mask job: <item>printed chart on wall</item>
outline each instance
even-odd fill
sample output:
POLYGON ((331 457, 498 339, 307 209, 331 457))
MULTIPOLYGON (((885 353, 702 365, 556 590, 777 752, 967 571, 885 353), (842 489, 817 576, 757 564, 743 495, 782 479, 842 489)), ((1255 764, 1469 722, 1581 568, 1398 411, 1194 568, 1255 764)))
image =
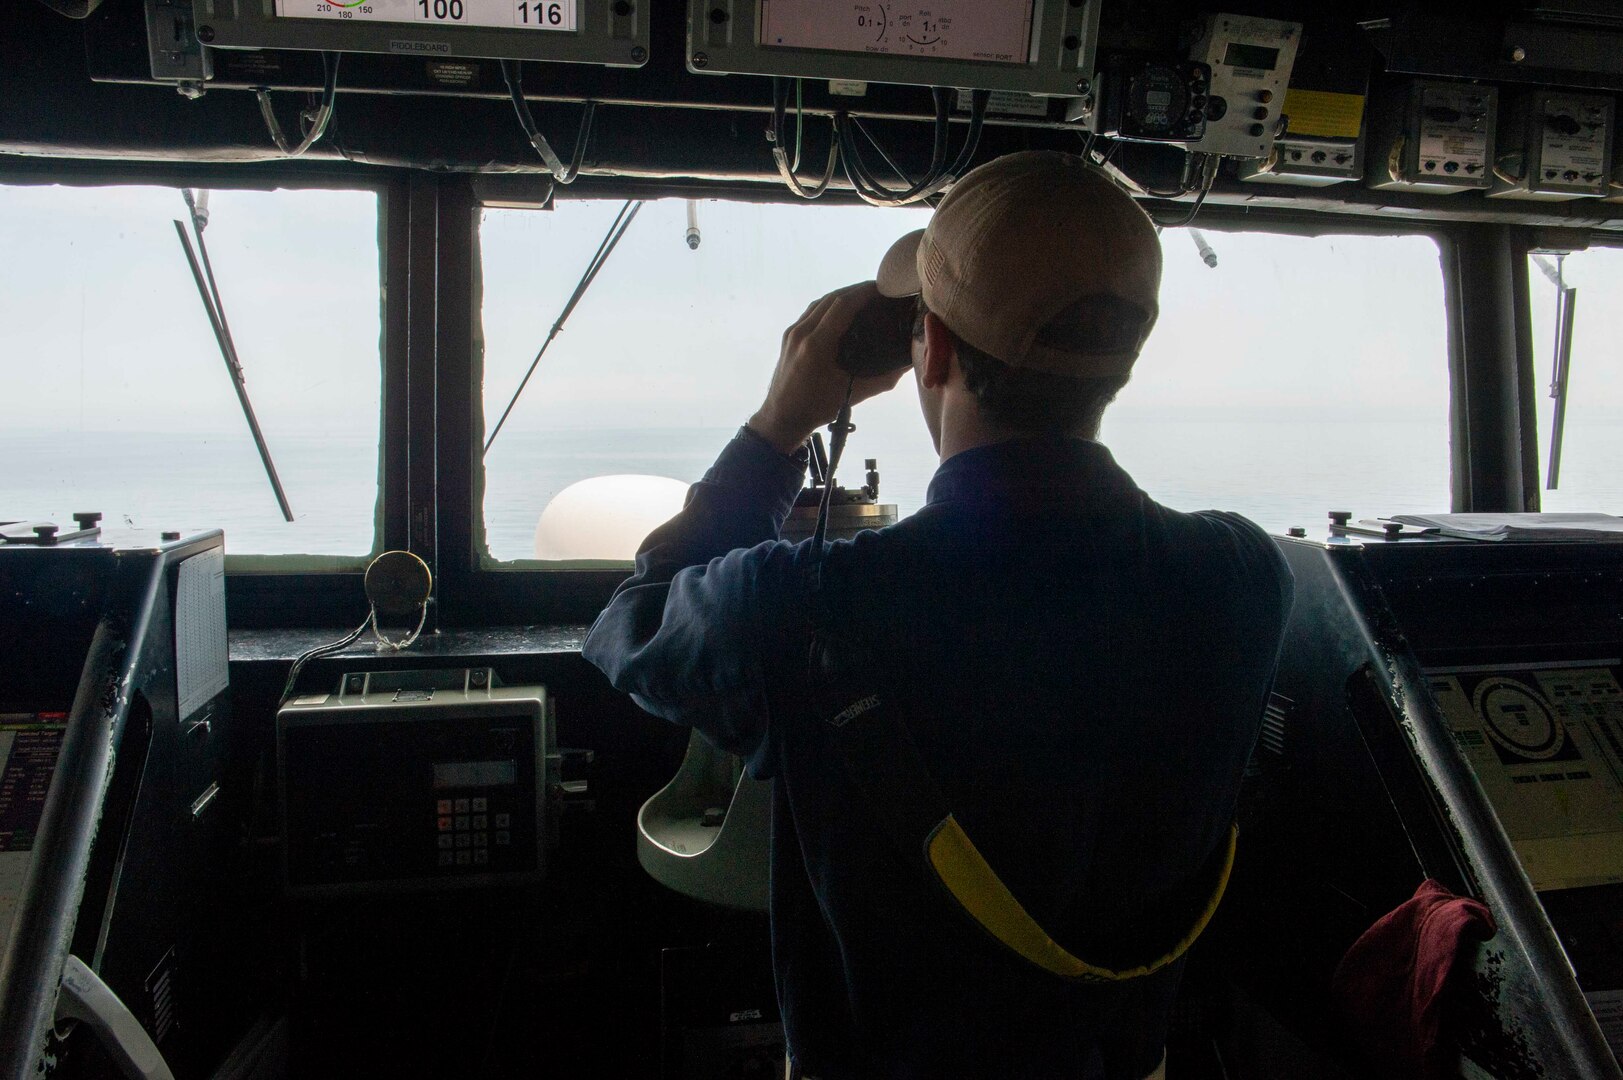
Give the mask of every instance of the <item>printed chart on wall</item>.
POLYGON ((67 714, 59 712, 0 713, 0 947, 9 939, 12 922, 31 861, 31 855, 66 728, 67 714))
POLYGON ((1437 670, 1427 672, 1431 689, 1456 740, 1475 771, 1536 890, 1543 891, 1623 882, 1623 688, 1619 682, 1619 660, 1510 668, 1437 670))

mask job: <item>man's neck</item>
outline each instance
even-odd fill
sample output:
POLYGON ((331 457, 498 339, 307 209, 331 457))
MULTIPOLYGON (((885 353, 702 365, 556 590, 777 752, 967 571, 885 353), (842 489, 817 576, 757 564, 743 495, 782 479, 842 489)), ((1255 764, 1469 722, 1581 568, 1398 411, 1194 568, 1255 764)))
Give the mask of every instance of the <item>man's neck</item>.
MULTIPOLYGON (((943 462, 963 451, 1004 442, 1040 437, 1037 433, 1015 429, 987 422, 976 412, 972 415, 949 415, 943 420, 939 445, 939 459, 943 462)), ((1073 431, 1065 434, 1071 438, 1095 438, 1098 432, 1073 431)))

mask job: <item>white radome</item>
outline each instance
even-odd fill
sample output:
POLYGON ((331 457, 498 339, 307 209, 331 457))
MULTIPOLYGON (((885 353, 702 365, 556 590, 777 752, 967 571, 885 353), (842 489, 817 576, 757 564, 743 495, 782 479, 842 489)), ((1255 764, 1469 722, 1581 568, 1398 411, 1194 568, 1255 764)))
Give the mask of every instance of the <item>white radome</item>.
POLYGON ((652 475, 620 474, 595 477, 572 484, 554 496, 539 516, 534 543, 535 558, 546 560, 631 560, 647 534, 681 510, 689 485, 673 478, 652 475))

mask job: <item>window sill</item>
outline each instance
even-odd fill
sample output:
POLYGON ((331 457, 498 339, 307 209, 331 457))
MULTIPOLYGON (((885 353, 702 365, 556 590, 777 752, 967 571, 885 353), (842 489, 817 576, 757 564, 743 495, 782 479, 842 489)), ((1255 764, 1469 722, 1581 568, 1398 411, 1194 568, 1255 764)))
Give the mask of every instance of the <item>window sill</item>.
MULTIPOLYGON (((448 630, 424 635, 408 649, 398 653, 378 651, 370 635, 324 660, 365 660, 370 668, 381 659, 409 667, 421 666, 426 659, 436 666, 472 665, 487 662, 490 658, 547 654, 578 654, 589 627, 583 624, 551 626, 522 626, 448 630)), ((345 636, 347 628, 243 629, 230 631, 228 645, 230 660, 236 663, 288 663, 308 650, 345 636)))

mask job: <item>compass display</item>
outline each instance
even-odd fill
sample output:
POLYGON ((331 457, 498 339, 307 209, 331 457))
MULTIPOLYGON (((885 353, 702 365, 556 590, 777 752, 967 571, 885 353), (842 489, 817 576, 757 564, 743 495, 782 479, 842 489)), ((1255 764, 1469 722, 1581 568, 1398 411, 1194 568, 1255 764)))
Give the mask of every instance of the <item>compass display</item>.
POLYGON ((276 14, 283 18, 340 20, 449 26, 470 26, 562 31, 575 31, 577 0, 276 0, 276 14))
POLYGON ((938 0, 924 5, 916 2, 830 2, 826 0, 761 0, 760 46, 1022 64, 1029 62, 1033 0, 990 4, 982 0, 938 0))

